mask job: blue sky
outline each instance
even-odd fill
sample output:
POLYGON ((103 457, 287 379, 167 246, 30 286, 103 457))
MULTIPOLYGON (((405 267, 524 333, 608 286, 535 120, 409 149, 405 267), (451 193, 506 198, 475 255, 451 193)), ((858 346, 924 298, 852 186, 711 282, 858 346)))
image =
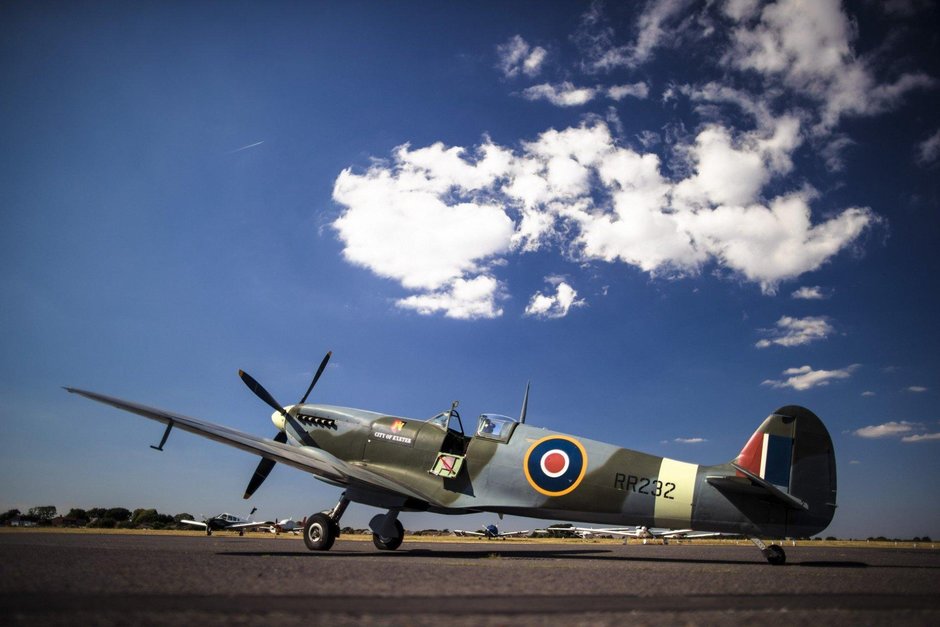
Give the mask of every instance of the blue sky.
MULTIPOLYGON (((938 271, 940 137, 937 9, 929 3, 672 2, 591 4, 475 3, 5 3, 0 10, 0 157, 3 351, 0 355, 0 507, 147 507, 198 514, 248 510, 240 498, 257 458, 185 433, 173 433, 164 453, 151 451, 163 427, 68 395, 59 386, 86 387, 273 437, 269 411, 236 377, 239 367, 251 373, 285 404, 298 400, 327 349, 335 355, 311 399, 414 417, 431 416, 459 398, 464 415, 518 412, 526 380, 532 379, 531 423, 699 464, 729 461, 764 417, 782 404, 804 404, 823 418, 836 441, 840 508, 828 533, 844 537, 940 535, 940 510, 934 486, 940 474, 938 271)), ((263 517, 307 514, 332 506, 339 494, 306 474, 278 466, 252 500, 263 517)), ((405 527, 472 527, 493 517, 449 518, 411 514, 405 527)), ((343 522, 363 526, 374 510, 354 505, 343 522)))

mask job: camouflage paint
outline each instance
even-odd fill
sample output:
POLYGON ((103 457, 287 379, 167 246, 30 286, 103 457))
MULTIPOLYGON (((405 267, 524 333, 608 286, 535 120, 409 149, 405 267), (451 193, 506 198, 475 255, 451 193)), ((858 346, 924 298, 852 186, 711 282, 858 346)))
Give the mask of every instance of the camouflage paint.
POLYGON ((361 462, 363 467, 408 486, 428 499, 422 509, 446 513, 493 511, 536 517, 622 525, 636 525, 759 534, 809 535, 826 528, 834 508, 835 482, 831 440, 818 418, 805 408, 783 407, 765 420, 735 459, 749 469, 760 466, 766 471, 766 443, 784 437, 791 455, 789 477, 776 476, 776 481, 805 500, 806 495, 813 495, 810 511, 796 511, 760 493, 731 493, 717 489, 706 478, 740 476, 730 463, 707 467, 665 458, 519 423, 507 443, 476 437, 470 439, 463 471, 453 480, 428 474, 445 438, 445 431, 432 423, 341 408, 304 405, 304 413, 337 418, 335 431, 302 425, 322 448, 350 462, 361 462), (531 456, 564 448, 563 443, 571 443, 567 451, 569 462, 578 462, 578 452, 583 456, 583 466, 562 485, 538 483, 563 466, 542 467, 531 456), (374 437, 376 430, 389 431, 398 423, 398 433, 413 440, 410 445, 374 437), (763 443, 763 458, 754 462, 755 443, 763 443))
POLYGON ((289 435, 287 445, 220 425, 93 392, 66 387, 68 391, 311 473, 328 483, 345 488, 348 500, 390 509, 423 510, 453 514, 482 511, 607 524, 679 527, 762 536, 804 536, 819 533, 830 523, 836 507, 836 469, 832 441, 823 423, 809 410, 796 406, 781 407, 763 422, 733 462, 711 466, 699 466, 517 423, 506 443, 480 436, 467 439, 466 461, 456 479, 428 474, 447 433, 435 424, 361 410, 321 405, 293 405, 279 426, 289 435), (526 453, 546 455, 556 448, 564 449, 572 462, 579 455, 585 464, 567 475, 561 458, 540 458, 542 466, 529 465, 526 477, 526 453), (568 484, 539 484, 531 474, 535 471, 563 478, 568 484), (773 438, 781 438, 784 446, 768 450, 773 438), (539 442, 556 443, 541 452, 539 442), (766 480, 772 477, 780 486, 766 480))

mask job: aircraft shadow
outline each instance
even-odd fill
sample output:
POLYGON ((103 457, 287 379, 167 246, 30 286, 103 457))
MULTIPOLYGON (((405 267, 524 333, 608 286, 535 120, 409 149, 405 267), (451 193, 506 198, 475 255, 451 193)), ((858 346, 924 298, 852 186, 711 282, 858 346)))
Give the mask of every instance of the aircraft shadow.
MULTIPOLYGON (((426 558, 483 560, 494 559, 526 559, 533 560, 546 559, 597 560, 627 562, 732 565, 750 565, 766 567, 766 562, 757 555, 753 561, 743 560, 663 557, 619 555, 609 549, 584 549, 532 550, 508 550, 498 549, 462 551, 419 549, 401 549, 393 552, 385 551, 356 551, 332 550, 327 552, 275 551, 221 551, 219 555, 270 557, 304 557, 312 559, 330 559, 356 557, 391 559, 426 558)), ((795 566, 829 568, 868 568, 869 564, 856 561, 812 561, 808 562, 791 562, 786 566, 795 566)))
POLYGON ((868 568, 869 564, 861 562, 851 561, 809 561, 792 564, 797 566, 808 567, 833 568, 868 568))

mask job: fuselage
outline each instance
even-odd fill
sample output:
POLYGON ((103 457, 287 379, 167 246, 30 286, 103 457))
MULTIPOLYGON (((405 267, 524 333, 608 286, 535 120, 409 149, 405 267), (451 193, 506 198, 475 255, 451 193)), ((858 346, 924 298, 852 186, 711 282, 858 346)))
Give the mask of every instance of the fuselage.
MULTIPOLYGON (((600 524, 677 528, 755 535, 806 536, 820 532, 828 523, 817 516, 805 516, 777 502, 759 499, 741 500, 715 488, 706 478, 737 476, 731 464, 704 466, 649 454, 512 421, 503 417, 478 421, 475 429, 465 435, 451 430, 440 420, 418 420, 349 408, 321 405, 300 405, 289 408, 290 416, 283 425, 292 443, 319 447, 340 459, 361 466, 406 487, 417 496, 402 503, 401 508, 456 514, 481 511, 600 524), (463 457, 456 476, 436 474, 441 454, 463 457), (490 430, 495 420, 500 428, 496 435, 490 430)), ((369 504, 387 506, 386 501, 370 502, 371 494, 360 499, 369 504)))

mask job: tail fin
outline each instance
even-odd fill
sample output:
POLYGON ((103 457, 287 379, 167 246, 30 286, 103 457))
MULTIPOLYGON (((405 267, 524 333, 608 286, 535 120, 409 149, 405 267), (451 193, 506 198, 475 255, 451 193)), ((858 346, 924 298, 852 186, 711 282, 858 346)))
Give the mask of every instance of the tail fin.
POLYGON ((822 421, 811 410, 798 406, 787 406, 779 409, 769 416, 749 439, 734 462, 739 476, 763 480, 756 482, 769 484, 768 490, 778 490, 802 506, 791 511, 786 524, 790 535, 811 535, 823 530, 832 519, 836 505, 836 467, 832 440, 822 421))

